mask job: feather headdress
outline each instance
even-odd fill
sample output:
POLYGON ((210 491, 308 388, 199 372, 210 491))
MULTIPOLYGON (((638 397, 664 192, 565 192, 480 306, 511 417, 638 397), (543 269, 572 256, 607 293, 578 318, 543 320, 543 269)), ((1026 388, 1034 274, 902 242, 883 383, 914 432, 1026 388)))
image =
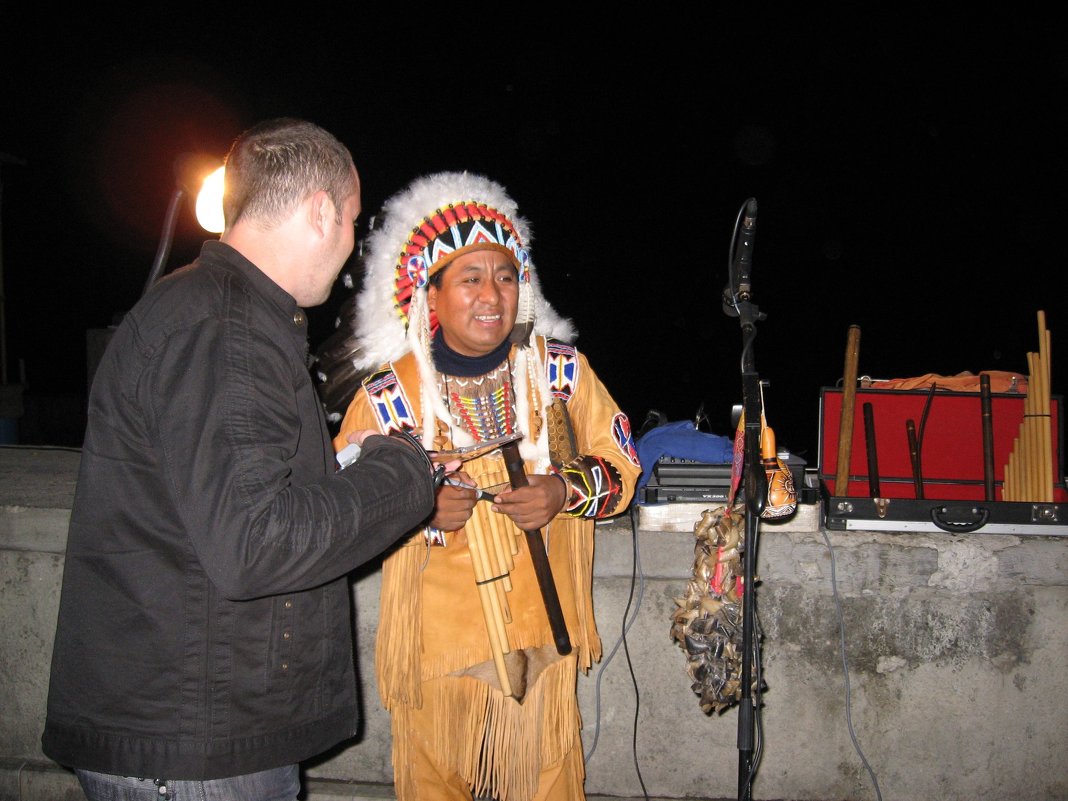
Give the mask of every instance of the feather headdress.
POLYGON ((554 311, 542 295, 530 256, 530 233, 527 221, 518 215, 516 203, 500 185, 484 177, 466 172, 443 172, 420 178, 385 203, 381 215, 365 244, 363 287, 357 302, 355 336, 358 352, 353 362, 357 368, 372 369, 385 362, 394 360, 415 347, 414 338, 428 337, 436 323, 425 311, 426 281, 458 255, 479 248, 497 248, 511 255, 520 276, 519 310, 512 341, 527 342, 532 333, 570 341, 575 334, 572 324, 554 311))

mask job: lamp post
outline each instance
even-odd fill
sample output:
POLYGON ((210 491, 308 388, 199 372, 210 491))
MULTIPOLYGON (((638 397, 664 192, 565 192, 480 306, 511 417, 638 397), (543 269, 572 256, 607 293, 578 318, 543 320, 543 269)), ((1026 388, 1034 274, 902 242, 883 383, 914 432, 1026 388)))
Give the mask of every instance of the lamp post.
MULTIPOLYGON (((172 244, 175 227, 184 200, 187 196, 196 199, 196 215, 201 227, 212 233, 220 233, 222 229, 222 168, 218 159, 204 154, 187 154, 179 155, 174 162, 175 184, 166 213, 156 254, 142 292, 142 297, 165 271, 172 244)), ((90 329, 87 335, 87 368, 88 382, 91 387, 96 369, 114 330, 114 326, 105 329, 90 329)))
MULTIPOLYGON (((2 246, 3 242, 2 229, 2 202, 3 188, 2 173, 0 173, 0 384, 6 385, 8 381, 8 372, 6 330, 6 298, 4 288, 3 257, 2 246)), ((0 152, 0 171, 3 164, 14 164, 20 166, 27 166, 25 161, 7 153, 0 152)))
MULTIPOLYGON (((3 183, 0 175, 0 443, 10 444, 17 441, 17 432, 18 420, 22 415, 22 403, 23 383, 8 384, 8 370, 6 328, 6 298, 4 283, 2 242, 2 205, 3 183)), ((5 152, 0 152, 0 171, 6 163, 25 167, 27 162, 5 152)))
POLYGON ((221 209, 223 168, 219 166, 219 159, 199 154, 183 154, 176 159, 174 164, 175 186, 164 220, 159 245, 142 296, 163 273, 169 256, 175 227, 182 201, 187 195, 195 197, 197 221, 209 232, 218 233, 222 231, 222 216, 221 209))

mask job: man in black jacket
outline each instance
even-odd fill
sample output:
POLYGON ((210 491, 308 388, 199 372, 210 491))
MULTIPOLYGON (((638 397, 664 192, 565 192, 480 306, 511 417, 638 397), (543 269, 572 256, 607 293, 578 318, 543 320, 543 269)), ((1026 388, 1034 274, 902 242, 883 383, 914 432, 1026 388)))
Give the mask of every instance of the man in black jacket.
POLYGON ((76 770, 89 799, 186 797, 257 801, 294 798, 299 791, 297 763, 356 733, 358 721, 353 670, 348 572, 378 554, 429 516, 435 492, 425 455, 400 440, 358 432, 363 455, 355 464, 337 472, 319 400, 307 371, 307 321, 302 308, 322 303, 353 247, 354 223, 360 211, 359 181, 350 154, 332 135, 307 122, 282 119, 261 124, 239 137, 228 155, 222 240, 206 242, 197 261, 154 284, 119 327, 94 380, 78 485, 71 518, 43 744, 46 755, 76 770))

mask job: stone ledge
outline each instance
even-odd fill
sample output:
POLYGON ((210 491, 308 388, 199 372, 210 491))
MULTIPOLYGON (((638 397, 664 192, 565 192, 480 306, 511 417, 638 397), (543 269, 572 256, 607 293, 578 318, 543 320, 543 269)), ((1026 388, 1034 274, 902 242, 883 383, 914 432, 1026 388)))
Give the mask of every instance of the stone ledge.
POLYGON ((0 446, 0 506, 26 507, 45 509, 71 509, 81 455, 80 449, 12 446, 0 446))
POLYGON ((66 545, 66 536, 70 519, 70 510, 6 505, 0 507, 0 550, 29 551, 64 554, 66 545))
MULTIPOLYGON (((660 503, 638 506, 639 528, 649 531, 683 531, 692 533, 695 523, 700 520, 701 514, 707 509, 716 508, 717 504, 699 503, 660 503)), ((806 531, 819 531, 822 520, 822 504, 799 504, 795 513, 788 519, 780 523, 761 521, 761 531, 779 531, 783 532, 806 531)))

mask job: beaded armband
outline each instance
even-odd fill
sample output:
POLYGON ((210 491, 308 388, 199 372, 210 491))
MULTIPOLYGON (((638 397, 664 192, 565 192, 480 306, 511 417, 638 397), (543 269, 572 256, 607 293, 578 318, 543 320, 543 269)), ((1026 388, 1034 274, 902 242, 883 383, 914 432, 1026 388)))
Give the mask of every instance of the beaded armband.
POLYGON ((610 516, 615 513, 623 493, 623 488, 620 474, 612 464, 597 456, 586 455, 556 469, 557 473, 563 477, 570 491, 563 513, 573 517, 598 518, 610 516))

